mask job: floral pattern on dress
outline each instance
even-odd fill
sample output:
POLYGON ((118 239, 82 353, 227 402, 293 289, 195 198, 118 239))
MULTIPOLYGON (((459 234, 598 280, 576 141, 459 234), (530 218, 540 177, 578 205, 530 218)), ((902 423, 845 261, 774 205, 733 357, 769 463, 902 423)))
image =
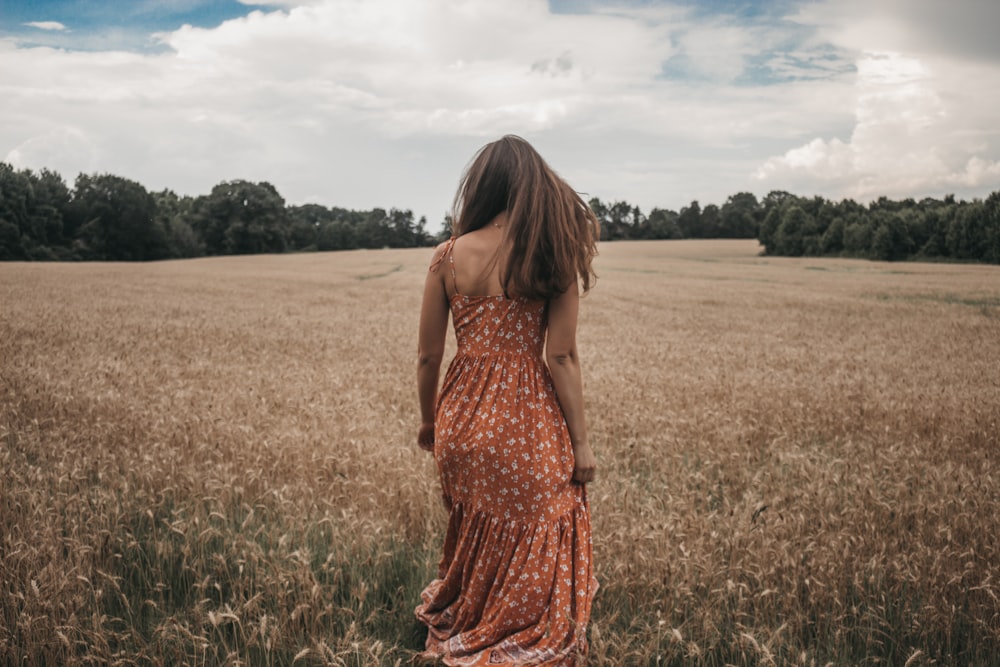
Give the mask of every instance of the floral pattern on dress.
POLYGON ((583 665, 586 653, 586 628, 597 583, 593 576, 590 517, 585 487, 572 482, 574 459, 569 433, 543 355, 547 318, 547 303, 503 296, 470 296, 455 294, 450 300, 458 348, 443 381, 436 412, 434 456, 438 466, 444 500, 450 512, 443 553, 436 578, 424 590, 415 614, 428 628, 425 657, 438 657, 447 665, 583 665))

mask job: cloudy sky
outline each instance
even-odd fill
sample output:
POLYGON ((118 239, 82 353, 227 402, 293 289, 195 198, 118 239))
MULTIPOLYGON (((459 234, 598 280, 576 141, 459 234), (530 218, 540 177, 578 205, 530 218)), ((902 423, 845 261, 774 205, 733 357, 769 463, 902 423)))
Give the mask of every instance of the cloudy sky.
POLYGON ((1 0, 0 13, 0 159, 21 168, 57 170, 71 183, 78 173, 111 173, 183 194, 204 194, 222 180, 271 181, 291 204, 311 202, 354 208, 409 208, 436 227, 448 209, 461 171, 479 146, 508 132, 525 136, 578 191, 607 200, 625 199, 644 208, 679 208, 693 201, 722 204, 734 192, 780 190, 832 198, 923 197, 954 193, 967 200, 1000 189, 1000 39, 1000 1, 983 0, 133 0, 1 0))

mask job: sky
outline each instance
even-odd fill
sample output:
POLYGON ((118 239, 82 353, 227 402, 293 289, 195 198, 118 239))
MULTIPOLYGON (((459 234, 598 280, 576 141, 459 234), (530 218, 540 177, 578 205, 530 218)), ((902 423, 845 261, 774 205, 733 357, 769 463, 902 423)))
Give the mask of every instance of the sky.
POLYGON ((110 173, 184 195, 206 194, 221 181, 241 179, 273 183, 289 204, 316 203, 355 209, 408 208, 436 228, 450 208, 461 173, 479 147, 507 133, 522 135, 583 196, 677 210, 693 201, 720 205, 734 193, 780 191, 867 202, 882 196, 980 198, 1000 189, 1000 42, 993 33, 1000 22, 1000 3, 993 0, 190 0, 0 0, 0 159, 20 168, 55 170, 71 184, 79 173, 110 173))

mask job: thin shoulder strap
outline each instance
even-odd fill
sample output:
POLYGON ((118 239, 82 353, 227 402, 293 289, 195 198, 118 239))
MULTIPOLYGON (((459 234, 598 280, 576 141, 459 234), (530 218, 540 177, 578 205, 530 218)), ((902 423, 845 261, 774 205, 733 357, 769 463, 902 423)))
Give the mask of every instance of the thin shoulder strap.
POLYGON ((449 255, 451 251, 451 248, 455 240, 455 237, 451 237, 446 243, 446 245, 442 252, 433 260, 429 267, 430 272, 436 272, 444 261, 445 257, 449 255))
POLYGON ((452 237, 447 253, 449 260, 450 271, 453 283, 453 287, 455 294, 460 294, 457 284, 457 278, 454 259, 454 247, 457 237, 452 237))
POLYGON ((453 249, 457 237, 452 236, 446 243, 444 250, 432 263, 428 269, 432 272, 436 272, 447 256, 449 265, 455 293, 458 293, 457 284, 457 280, 454 262, 453 249))

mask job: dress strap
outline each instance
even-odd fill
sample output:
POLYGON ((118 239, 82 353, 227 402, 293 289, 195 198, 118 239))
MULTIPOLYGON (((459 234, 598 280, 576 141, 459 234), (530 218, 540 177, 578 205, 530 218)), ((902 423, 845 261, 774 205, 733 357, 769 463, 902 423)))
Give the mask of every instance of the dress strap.
POLYGON ((457 237, 453 236, 447 241, 443 251, 431 264, 429 268, 430 272, 436 272, 447 257, 448 259, 453 286, 456 294, 458 294, 456 273, 453 252, 454 245, 457 237))
POLYGON ((460 294, 458 289, 454 258, 454 241, 456 240, 453 236, 448 252, 450 271, 453 283, 454 294, 460 294))
MULTIPOLYGON (((429 268, 430 272, 436 272, 446 257, 448 257, 451 253, 456 237, 452 236, 446 243, 444 250, 431 264, 429 268)), ((454 269, 453 260, 452 261, 452 271, 454 274, 454 269)))

